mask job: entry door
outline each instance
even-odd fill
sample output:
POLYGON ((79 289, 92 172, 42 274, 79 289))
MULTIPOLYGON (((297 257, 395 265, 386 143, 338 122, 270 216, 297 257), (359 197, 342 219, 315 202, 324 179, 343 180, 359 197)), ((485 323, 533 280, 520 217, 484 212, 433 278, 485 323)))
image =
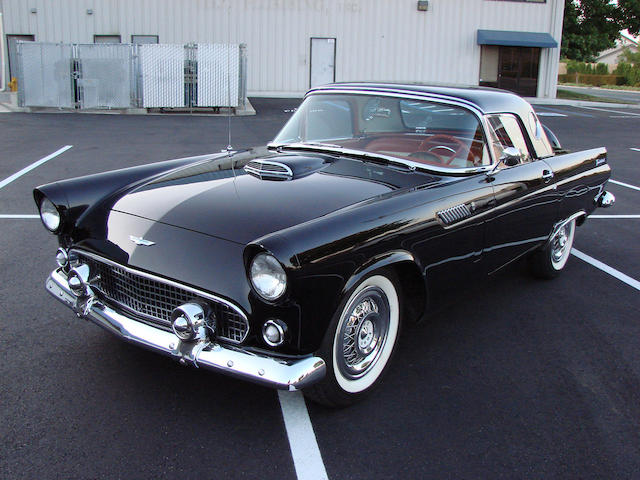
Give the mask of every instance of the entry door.
POLYGON ((17 41, 34 41, 35 38, 34 35, 7 35, 7 42, 9 58, 9 80, 14 77, 18 77, 17 43, 17 41))
POLYGON ((310 87, 313 87, 335 82, 335 68, 336 38, 311 38, 310 69, 310 87))
POLYGON ((540 56, 540 48, 520 47, 509 47, 501 46, 499 54, 499 64, 498 87, 504 89, 509 90, 524 96, 536 96, 537 92, 538 75, 540 56))

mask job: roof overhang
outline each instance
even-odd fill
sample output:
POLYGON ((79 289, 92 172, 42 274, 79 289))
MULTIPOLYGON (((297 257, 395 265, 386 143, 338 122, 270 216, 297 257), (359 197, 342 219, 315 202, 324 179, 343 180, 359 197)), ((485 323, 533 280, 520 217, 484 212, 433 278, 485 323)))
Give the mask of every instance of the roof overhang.
POLYGON ((478 45, 488 45, 511 46, 530 47, 553 48, 557 48, 558 44, 549 33, 535 32, 510 31, 490 30, 479 30, 477 32, 477 41, 478 45))

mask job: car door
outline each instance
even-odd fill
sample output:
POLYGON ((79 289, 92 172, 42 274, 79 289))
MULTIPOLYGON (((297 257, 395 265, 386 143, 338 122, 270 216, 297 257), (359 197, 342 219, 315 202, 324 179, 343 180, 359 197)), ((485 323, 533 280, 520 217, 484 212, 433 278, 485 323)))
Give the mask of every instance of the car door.
POLYGON ((416 195, 434 199, 413 210, 410 215, 418 220, 415 232, 403 241, 403 246, 408 250, 416 253, 419 263, 423 266, 429 294, 429 303, 432 308, 446 304, 453 298, 459 298, 460 292, 477 283, 477 278, 483 274, 482 263, 482 252, 485 240, 486 216, 493 203, 493 190, 487 182, 483 173, 455 181, 445 182, 416 195))
POLYGON ((516 147, 521 153, 520 161, 516 165, 508 166, 501 163, 494 172, 486 177, 493 187, 495 202, 494 208, 489 217, 487 225, 487 237, 483 260, 486 271, 491 273, 534 249, 547 239, 556 220, 559 198, 552 168, 543 160, 534 158, 529 149, 521 123, 515 115, 508 114, 490 115, 487 119, 495 137, 492 141, 496 156, 500 156, 506 147, 516 147))

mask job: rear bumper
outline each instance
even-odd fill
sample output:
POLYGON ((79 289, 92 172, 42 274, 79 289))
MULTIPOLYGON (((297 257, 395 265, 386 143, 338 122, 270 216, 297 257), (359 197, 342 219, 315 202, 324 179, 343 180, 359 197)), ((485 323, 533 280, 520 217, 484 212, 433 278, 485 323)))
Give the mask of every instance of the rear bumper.
POLYGON ((299 390, 316 382, 324 377, 326 369, 325 362, 320 358, 311 356, 290 360, 255 355, 239 348, 231 348, 214 342, 204 341, 190 343, 182 342, 173 333, 158 329, 125 316, 98 301, 94 297, 78 298, 71 292, 65 275, 59 270, 54 270, 46 281, 46 288, 49 293, 64 304, 73 309, 79 317, 87 319, 129 342, 172 357, 184 364, 189 364, 199 368, 204 368, 274 388, 288 390, 299 390))
POLYGON ((595 197, 594 201, 597 207, 606 208, 613 206, 615 203, 615 196, 611 193, 604 190, 595 197))

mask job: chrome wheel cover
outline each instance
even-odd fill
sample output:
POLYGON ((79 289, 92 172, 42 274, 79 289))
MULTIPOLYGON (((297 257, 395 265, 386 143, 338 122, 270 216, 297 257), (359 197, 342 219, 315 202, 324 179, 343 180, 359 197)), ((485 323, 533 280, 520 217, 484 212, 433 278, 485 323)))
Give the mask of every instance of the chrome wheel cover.
POLYGON ((366 375, 377 362, 384 347, 389 332, 390 316, 389 302, 386 295, 382 289, 374 286, 370 286, 362 291, 352 300, 344 311, 343 319, 339 333, 341 351, 337 352, 337 366, 343 376, 349 379, 356 379, 366 375))
POLYGON ((551 240, 551 247, 550 251, 552 264, 555 269, 559 270, 564 267, 570 253, 572 246, 575 227, 575 220, 572 220, 559 229, 551 240))

